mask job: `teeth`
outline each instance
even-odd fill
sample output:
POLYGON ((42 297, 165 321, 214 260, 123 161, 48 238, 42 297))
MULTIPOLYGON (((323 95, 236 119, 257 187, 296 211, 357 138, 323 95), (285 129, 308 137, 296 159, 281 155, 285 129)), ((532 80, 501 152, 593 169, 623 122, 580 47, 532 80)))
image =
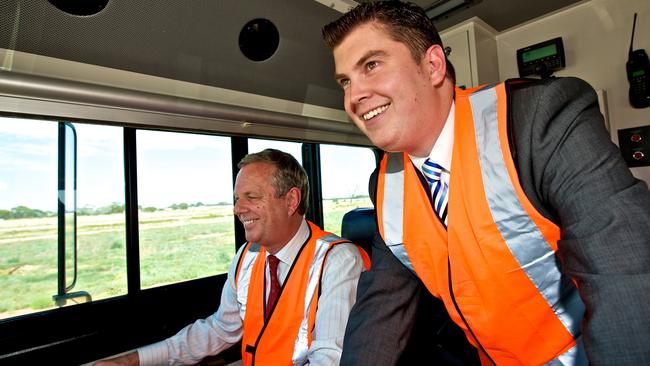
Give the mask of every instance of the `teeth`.
POLYGON ((389 105, 386 105, 382 106, 370 111, 362 116, 365 121, 369 120, 385 111, 387 109, 389 105))
POLYGON ((244 225, 250 224, 254 222, 256 220, 248 219, 243 219, 241 220, 244 225))

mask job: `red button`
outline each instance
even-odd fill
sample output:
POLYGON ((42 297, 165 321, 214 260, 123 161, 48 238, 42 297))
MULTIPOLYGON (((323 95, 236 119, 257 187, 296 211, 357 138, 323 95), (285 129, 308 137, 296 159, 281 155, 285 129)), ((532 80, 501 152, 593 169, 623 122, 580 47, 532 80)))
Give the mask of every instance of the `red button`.
POLYGON ((644 156, 643 152, 639 151, 635 152, 634 152, 632 156, 635 160, 640 160, 644 158, 644 156))
POLYGON ((642 136, 639 134, 634 134, 632 135, 631 136, 631 141, 637 143, 635 142, 640 142, 642 140, 642 136))

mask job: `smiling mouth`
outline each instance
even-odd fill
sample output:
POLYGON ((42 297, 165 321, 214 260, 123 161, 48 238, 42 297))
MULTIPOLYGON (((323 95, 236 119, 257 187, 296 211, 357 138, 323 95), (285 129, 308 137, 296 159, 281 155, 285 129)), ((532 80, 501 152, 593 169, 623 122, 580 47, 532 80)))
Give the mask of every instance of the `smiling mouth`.
POLYGON ((362 115, 363 121, 367 121, 381 114, 389 108, 390 104, 386 104, 386 105, 381 106, 374 109, 362 115))
POLYGON ((244 226, 246 226, 250 225, 258 220, 256 219, 240 219, 240 220, 244 226))

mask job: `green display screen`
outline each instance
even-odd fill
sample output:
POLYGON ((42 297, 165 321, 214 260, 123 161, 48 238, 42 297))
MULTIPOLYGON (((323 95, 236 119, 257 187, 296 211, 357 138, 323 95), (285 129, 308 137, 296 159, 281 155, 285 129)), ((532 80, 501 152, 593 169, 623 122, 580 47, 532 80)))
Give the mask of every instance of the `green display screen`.
POLYGON ((642 68, 641 70, 637 70, 632 72, 632 77, 635 77, 642 76, 646 73, 645 72, 642 68))
POLYGON ((543 58, 557 54, 557 47, 554 43, 546 46, 539 48, 523 52, 522 55, 523 62, 525 63, 543 58))

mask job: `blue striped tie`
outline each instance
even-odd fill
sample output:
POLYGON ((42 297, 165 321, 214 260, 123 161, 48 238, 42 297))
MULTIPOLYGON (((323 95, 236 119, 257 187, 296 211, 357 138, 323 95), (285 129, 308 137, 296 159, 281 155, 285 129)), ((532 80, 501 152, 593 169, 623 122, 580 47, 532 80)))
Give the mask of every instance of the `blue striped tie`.
POLYGON ((447 215, 448 193, 448 185, 441 178, 442 173, 447 171, 440 165, 435 163, 428 159, 427 159, 422 166, 423 173, 429 184, 431 190, 433 206, 434 210, 440 218, 444 225, 447 226, 447 215))

